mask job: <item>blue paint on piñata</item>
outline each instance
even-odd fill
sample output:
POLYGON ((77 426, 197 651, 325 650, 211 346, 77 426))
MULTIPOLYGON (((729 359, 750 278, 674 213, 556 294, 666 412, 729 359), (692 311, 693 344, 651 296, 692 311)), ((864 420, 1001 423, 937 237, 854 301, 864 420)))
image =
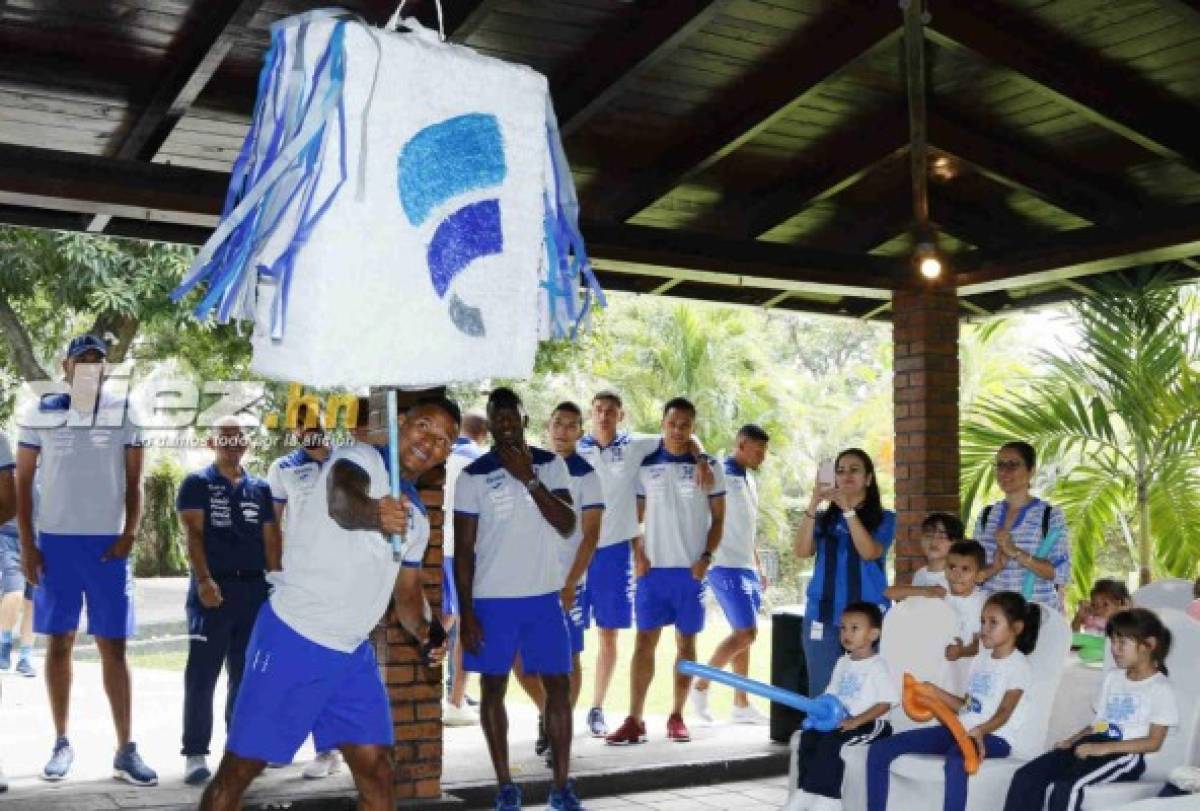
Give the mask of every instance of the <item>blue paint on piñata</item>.
POLYGON ((454 277, 477 259, 503 252, 499 200, 489 199, 468 205, 454 212, 438 225, 429 246, 427 256, 432 282, 439 297, 444 297, 454 277))
POLYGON ((405 144, 399 157, 398 174, 400 200, 410 224, 420 226, 437 206, 463 193, 499 185, 506 177, 506 164, 498 121, 494 115, 475 113, 450 118, 421 130, 405 144))

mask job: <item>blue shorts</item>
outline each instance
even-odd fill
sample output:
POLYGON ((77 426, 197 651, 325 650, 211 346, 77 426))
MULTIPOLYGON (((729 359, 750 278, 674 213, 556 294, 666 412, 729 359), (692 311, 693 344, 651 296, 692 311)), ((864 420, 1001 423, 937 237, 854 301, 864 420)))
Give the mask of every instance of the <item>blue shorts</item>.
POLYGON ((761 607, 762 599, 761 581, 757 573, 750 569, 722 567, 712 567, 707 576, 708 583, 732 628, 738 630, 757 627, 757 614, 761 607))
POLYGON ((21 564, 21 557, 19 541, 16 536, 0 532, 0 595, 2 595, 25 590, 26 584, 21 564))
POLYGON ((128 638, 135 633, 132 564, 131 559, 102 561, 101 557, 117 539, 117 535, 61 535, 42 532, 38 537, 38 546, 45 562, 41 581, 34 589, 34 631, 39 634, 54 635, 78 630, 81 611, 86 597, 88 620, 87 632, 93 636, 114 639, 128 638))
POLYGON ((442 602, 442 616, 452 616, 459 614, 459 604, 457 591, 454 578, 454 564, 453 557, 443 557, 443 579, 442 602))
POLYGON ((645 631, 673 625, 680 634, 693 635, 703 630, 705 622, 704 597, 705 585, 692 576, 690 568, 680 567, 650 568, 646 575, 638 579, 635 599, 638 631, 645 631))
POLYGON ((625 541, 597 549, 589 566, 586 578, 585 609, 585 623, 594 621, 597 627, 607 629, 622 629, 631 627, 633 618, 633 574, 631 541, 625 541))
POLYGON ((226 749, 241 758, 288 764, 311 732, 316 752, 330 751, 346 744, 393 746, 394 740, 388 696, 379 672, 372 644, 366 641, 349 654, 317 644, 296 632, 276 615, 268 602, 261 607, 246 650, 245 667, 230 725, 226 749))
POLYGON ((474 598, 474 611, 484 636, 477 653, 463 650, 463 666, 466 671, 490 675, 505 675, 511 672, 515 656, 520 653, 524 672, 533 675, 556 675, 569 673, 572 668, 571 645, 567 621, 557 591, 540 596, 507 598, 474 598))
POLYGON ((567 622, 572 655, 580 653, 584 650, 584 638, 587 627, 587 621, 585 601, 586 589, 585 584, 577 584, 575 591, 575 600, 571 610, 567 614, 567 622))

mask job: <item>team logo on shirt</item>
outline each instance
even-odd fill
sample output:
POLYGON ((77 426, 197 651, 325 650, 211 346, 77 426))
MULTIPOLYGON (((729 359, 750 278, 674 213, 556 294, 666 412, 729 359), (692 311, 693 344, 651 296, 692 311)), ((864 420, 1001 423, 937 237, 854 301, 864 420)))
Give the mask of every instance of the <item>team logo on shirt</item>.
POLYGON ((259 505, 253 502, 241 502, 241 511, 244 520, 251 523, 257 523, 259 520, 259 505))
POLYGON ((487 474, 485 481, 488 487, 493 490, 497 490, 502 487, 504 480, 504 473, 502 470, 487 474))
POLYGON ((857 697, 863 688, 864 680, 861 675, 849 672, 844 674, 840 680, 835 693, 844 702, 850 699, 857 697))

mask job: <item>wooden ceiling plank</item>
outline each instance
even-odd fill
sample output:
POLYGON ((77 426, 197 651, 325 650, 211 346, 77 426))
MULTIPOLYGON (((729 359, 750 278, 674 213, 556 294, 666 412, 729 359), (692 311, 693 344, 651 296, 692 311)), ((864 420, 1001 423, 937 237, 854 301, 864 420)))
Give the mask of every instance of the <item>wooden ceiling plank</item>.
POLYGON ((1083 116, 1160 156, 1180 159, 1200 169, 1200 146, 1192 134, 1200 130, 1200 109, 1163 91, 1129 68, 1124 67, 1042 25, 1037 19, 997 0, 961 0, 937 6, 927 36, 944 47, 969 50, 1016 73, 1083 116))
POLYGON ((594 34, 580 50, 580 57, 571 63, 578 69, 554 77, 551 87, 562 135, 567 139, 583 126, 597 113, 699 30, 709 23, 729 0, 674 0, 647 8, 630 4, 618 23, 594 34))
POLYGON ((855 5, 867 7, 851 18, 842 11, 830 11, 810 27, 801 31, 751 70, 750 74, 713 99, 679 129, 669 145, 662 149, 652 171, 614 177, 606 194, 589 195, 584 207, 596 211, 603 220, 624 221, 646 208, 688 178, 714 164, 788 114, 805 95, 869 51, 898 34, 898 21, 883 0, 865 0, 855 5))

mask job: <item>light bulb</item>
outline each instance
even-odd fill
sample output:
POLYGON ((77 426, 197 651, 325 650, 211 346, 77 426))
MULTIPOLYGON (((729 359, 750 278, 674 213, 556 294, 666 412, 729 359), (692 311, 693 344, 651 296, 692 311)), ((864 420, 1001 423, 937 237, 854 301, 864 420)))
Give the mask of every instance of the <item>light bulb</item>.
POLYGON ((936 279, 941 275, 942 269, 942 265, 939 259, 935 256, 927 256, 920 261, 919 268, 920 273, 927 279, 936 279))

